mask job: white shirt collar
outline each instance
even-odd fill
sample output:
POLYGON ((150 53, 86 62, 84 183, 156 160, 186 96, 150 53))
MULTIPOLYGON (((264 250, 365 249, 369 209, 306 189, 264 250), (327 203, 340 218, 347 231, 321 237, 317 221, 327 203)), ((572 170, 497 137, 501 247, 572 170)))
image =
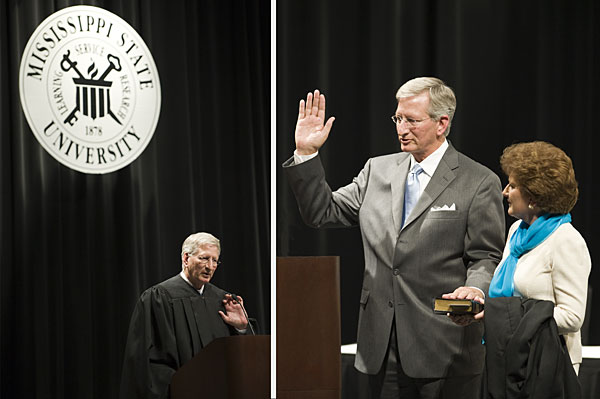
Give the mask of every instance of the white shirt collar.
MULTIPOLYGON (((180 273, 180 275, 184 281, 185 281, 191 286, 195 289, 195 288, 192 284, 188 279, 183 270, 180 273)), ((201 294, 203 294, 204 286, 204 285, 198 290, 197 291, 201 294)))
MULTIPOLYGON (((430 177, 433 175, 443 156, 445 152, 449 146, 448 141, 445 139, 440 146, 435 151, 420 162, 420 166, 422 167, 424 172, 430 177)), ((410 166, 409 170, 417 163, 413 155, 410 153, 410 166)))

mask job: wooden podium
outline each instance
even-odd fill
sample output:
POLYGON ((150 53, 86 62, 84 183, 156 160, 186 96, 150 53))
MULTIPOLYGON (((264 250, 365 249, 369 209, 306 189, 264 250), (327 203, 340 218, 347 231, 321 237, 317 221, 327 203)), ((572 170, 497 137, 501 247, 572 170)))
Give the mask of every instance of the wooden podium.
POLYGON ((278 257, 276 267, 276 324, 276 383, 277 399, 339 399, 341 392, 341 360, 339 262, 339 257, 278 257))
POLYGON ((258 335, 256 336, 234 336, 215 339, 188 362, 181 367, 173 376, 170 387, 171 399, 198 399, 202 398, 221 399, 264 399, 270 397, 270 335, 258 335))

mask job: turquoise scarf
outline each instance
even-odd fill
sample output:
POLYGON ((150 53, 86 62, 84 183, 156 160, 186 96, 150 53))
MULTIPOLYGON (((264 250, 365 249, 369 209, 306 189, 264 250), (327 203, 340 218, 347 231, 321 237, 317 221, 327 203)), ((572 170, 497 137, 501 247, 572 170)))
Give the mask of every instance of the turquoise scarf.
POLYGON ((555 215, 545 214, 537 218, 530 226, 522 221, 510 240, 510 254, 499 266, 491 281, 488 294, 489 297, 509 297, 514 295, 514 275, 518 260, 522 255, 528 252, 544 241, 549 236, 561 225, 571 221, 571 215, 567 213, 563 215, 555 215))

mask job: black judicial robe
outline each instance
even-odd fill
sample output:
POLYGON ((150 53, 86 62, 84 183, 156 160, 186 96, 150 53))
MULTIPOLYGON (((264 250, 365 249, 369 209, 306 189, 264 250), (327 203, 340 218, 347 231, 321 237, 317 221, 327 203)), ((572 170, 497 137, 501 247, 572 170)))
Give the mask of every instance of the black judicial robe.
POLYGON ((188 361, 206 345, 216 338, 237 334, 235 329, 226 324, 218 313, 219 310, 225 311, 222 301, 227 292, 209 283, 205 284, 203 296, 180 276, 177 275, 148 289, 141 295, 132 314, 124 356, 120 395, 121 399, 134 399, 169 398, 169 383, 176 370, 188 361))

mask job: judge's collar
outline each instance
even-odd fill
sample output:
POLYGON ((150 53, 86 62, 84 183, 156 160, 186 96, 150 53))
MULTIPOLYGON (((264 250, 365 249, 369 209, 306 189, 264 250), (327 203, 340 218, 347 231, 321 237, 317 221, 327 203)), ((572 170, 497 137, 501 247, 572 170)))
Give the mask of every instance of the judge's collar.
MULTIPOLYGON (((185 281, 191 286, 195 289, 195 288, 191 282, 188 279, 183 270, 180 273, 180 275, 184 281, 185 281)), ((198 290, 197 290, 202 296, 205 287, 204 285, 198 290)))

